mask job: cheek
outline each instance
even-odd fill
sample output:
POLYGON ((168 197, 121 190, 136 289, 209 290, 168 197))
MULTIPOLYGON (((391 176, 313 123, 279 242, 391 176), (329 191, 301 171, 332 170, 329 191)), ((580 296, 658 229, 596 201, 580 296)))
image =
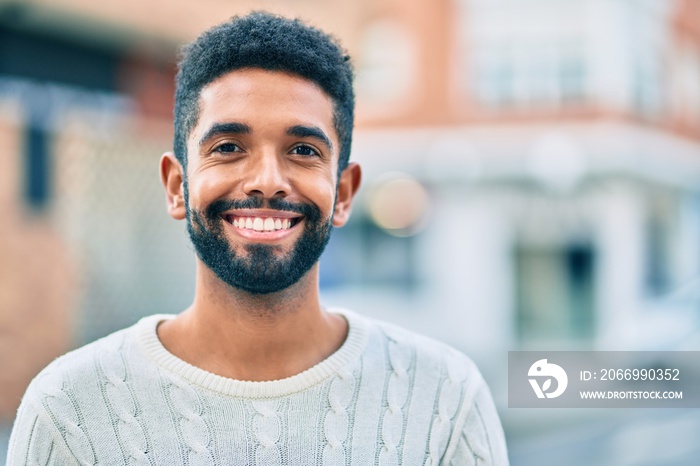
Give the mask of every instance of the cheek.
POLYGON ((201 173, 194 176, 188 176, 189 194, 191 204, 196 205, 205 205, 223 197, 230 196, 232 187, 232 183, 229 177, 220 176, 213 172, 216 170, 210 170, 205 174, 201 173))
POLYGON ((330 216, 333 210, 336 193, 335 180, 331 178, 324 178, 326 177, 313 180, 308 180, 303 183, 303 191, 301 191, 306 198, 317 206, 325 216, 330 216))

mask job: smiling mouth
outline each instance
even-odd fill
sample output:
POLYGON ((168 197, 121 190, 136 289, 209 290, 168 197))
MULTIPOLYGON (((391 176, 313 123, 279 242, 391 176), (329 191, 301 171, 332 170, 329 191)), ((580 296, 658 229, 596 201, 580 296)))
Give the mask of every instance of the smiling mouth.
POLYGON ((225 215, 224 219, 236 228, 247 230, 251 230, 259 232, 269 232, 290 229, 301 221, 302 217, 288 218, 264 217, 248 217, 232 215, 225 215))

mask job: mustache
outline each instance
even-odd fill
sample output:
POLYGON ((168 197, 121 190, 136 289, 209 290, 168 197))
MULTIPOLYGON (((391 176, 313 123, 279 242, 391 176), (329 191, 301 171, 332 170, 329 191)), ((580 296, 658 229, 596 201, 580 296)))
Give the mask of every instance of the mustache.
POLYGON ((291 202, 281 198, 264 198, 260 196, 253 196, 243 199, 220 199, 213 202, 206 208, 204 213, 206 218, 212 222, 218 219, 221 214, 229 210, 242 209, 267 209, 292 212, 300 214, 307 218, 312 223, 318 221, 321 217, 321 213, 318 207, 314 204, 298 202, 291 202))

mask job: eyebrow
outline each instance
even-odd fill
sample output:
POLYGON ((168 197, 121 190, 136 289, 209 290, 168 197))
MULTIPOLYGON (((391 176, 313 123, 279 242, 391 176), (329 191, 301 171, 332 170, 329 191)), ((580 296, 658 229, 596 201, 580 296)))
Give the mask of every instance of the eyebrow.
POLYGON ((329 137, 319 128, 315 126, 295 125, 288 128, 287 133, 289 135, 302 138, 311 138, 315 139, 324 144, 332 151, 333 150, 333 146, 329 137))
MULTIPOLYGON (((213 137, 223 134, 250 134, 252 131, 249 125, 236 122, 228 122, 224 123, 217 123, 211 126, 200 139, 199 144, 200 147, 213 137)), ((291 136, 302 138, 310 138, 315 139, 326 145, 332 151, 333 145, 330 139, 319 127, 303 125, 295 125, 287 128, 287 134, 291 136)))
POLYGON ((200 147, 206 143, 210 139, 215 136, 223 134, 248 134, 251 132, 251 128, 246 124, 235 122, 229 122, 225 123, 217 123, 211 126, 205 133, 199 141, 199 145, 200 147))

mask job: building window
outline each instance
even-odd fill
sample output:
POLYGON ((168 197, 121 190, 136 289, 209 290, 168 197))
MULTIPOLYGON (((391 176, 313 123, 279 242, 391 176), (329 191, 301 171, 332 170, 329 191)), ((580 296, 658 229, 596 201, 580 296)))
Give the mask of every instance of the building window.
POLYGON ((362 40, 361 51, 358 62, 356 86, 359 99, 369 106, 368 111, 375 113, 390 113, 395 112, 395 106, 402 103, 409 97, 417 74, 415 51, 411 35, 406 32, 400 23, 386 19, 381 19, 373 22, 365 29, 362 40))
POLYGON ((25 184, 25 198, 29 206, 34 210, 42 210, 48 202, 50 197, 50 187, 51 173, 49 148, 49 144, 46 130, 38 125, 30 122, 25 129, 25 184))
POLYGON ((560 248, 539 248, 522 246, 517 249, 515 255, 517 294, 517 315, 516 324, 518 337, 523 341, 584 341, 592 338, 594 329, 594 295, 595 252, 591 245, 579 245, 573 244, 560 248))
POLYGON ((483 54, 478 63, 475 82, 477 83, 476 89, 477 95, 480 101, 490 107, 503 107, 510 106, 514 101, 513 93, 515 76, 513 66, 506 51, 499 50, 489 54, 483 54))
POLYGON ((529 108, 558 107, 580 103, 586 92, 586 72, 584 56, 581 47, 565 43, 558 44, 526 43, 509 46, 505 45, 486 48, 478 53, 474 65, 475 82, 476 86, 473 91, 478 101, 488 108, 505 108, 512 107, 529 108))
POLYGON ((571 103, 578 103, 582 101, 585 95, 585 67, 581 53, 571 52, 564 55, 559 62, 559 74, 560 92, 561 100, 564 105, 571 103))
POLYGON ((672 259, 673 246, 676 240, 673 233, 676 221, 673 208, 669 200, 663 203, 664 198, 659 195, 650 206, 650 214, 647 220, 646 237, 646 258, 647 262, 646 273, 646 286, 648 294, 658 297, 667 294, 673 288, 672 259))
POLYGON ((661 71, 659 65, 650 59, 645 59, 639 61, 634 68, 633 82, 634 98, 634 103, 637 110, 642 116, 656 116, 662 111, 662 98, 661 71))

